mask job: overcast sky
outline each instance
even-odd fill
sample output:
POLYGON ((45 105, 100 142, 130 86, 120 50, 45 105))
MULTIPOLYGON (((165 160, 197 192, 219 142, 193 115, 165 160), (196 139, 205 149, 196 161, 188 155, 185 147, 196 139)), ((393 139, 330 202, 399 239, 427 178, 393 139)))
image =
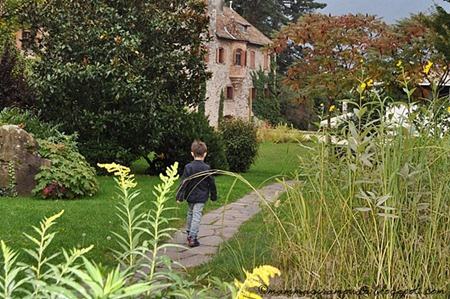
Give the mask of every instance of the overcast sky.
POLYGON ((383 18, 384 21, 391 24, 400 19, 408 17, 412 13, 424 12, 428 14, 435 4, 442 6, 448 12, 450 12, 450 3, 440 0, 316 0, 315 2, 328 4, 325 9, 319 10, 316 12, 335 15, 340 15, 350 13, 354 14, 359 13, 374 15, 383 18))

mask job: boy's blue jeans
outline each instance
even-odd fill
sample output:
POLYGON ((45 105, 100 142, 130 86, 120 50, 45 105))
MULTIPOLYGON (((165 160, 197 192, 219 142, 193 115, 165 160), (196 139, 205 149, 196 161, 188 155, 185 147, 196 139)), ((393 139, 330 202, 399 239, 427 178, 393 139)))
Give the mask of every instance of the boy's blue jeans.
POLYGON ((203 209, 205 204, 203 203, 188 203, 188 208, 186 224, 186 231, 189 232, 189 236, 193 238, 193 239, 197 239, 198 235, 199 228, 201 220, 202 214, 203 209))

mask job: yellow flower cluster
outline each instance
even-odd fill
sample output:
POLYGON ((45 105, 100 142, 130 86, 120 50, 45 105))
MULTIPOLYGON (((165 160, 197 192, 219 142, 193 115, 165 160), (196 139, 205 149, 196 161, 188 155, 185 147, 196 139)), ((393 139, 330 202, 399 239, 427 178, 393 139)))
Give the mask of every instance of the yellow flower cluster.
POLYGON ((429 61, 425 67, 424 66, 423 74, 424 72, 427 76, 433 64, 433 62, 429 61))
POLYGON ((333 112, 335 108, 335 105, 331 105, 329 109, 329 112, 333 112))
POLYGON ((278 268, 268 265, 264 265, 253 269, 252 274, 244 269, 246 276, 246 280, 242 283, 235 279, 235 284, 239 289, 236 295, 235 299, 244 299, 248 298, 261 299, 263 298, 261 296, 250 291, 247 289, 254 288, 266 288, 270 283, 269 279, 277 275, 281 275, 281 274, 278 268))
POLYGON ((114 173, 115 176, 119 177, 118 183, 121 188, 126 190, 127 189, 135 187, 137 185, 134 181, 134 175, 130 173, 130 168, 115 163, 103 164, 98 163, 97 165, 102 168, 104 168, 110 173, 114 173))
POLYGON ((372 86, 374 82, 373 79, 370 79, 366 82, 362 82, 359 88, 360 92, 364 91, 367 88, 365 87, 369 87, 372 86))

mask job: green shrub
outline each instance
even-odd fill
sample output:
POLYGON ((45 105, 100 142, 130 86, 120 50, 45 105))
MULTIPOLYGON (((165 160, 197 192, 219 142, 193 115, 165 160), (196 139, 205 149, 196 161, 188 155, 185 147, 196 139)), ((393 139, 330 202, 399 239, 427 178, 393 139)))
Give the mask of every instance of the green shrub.
POLYGON ((240 119, 229 119, 223 121, 220 128, 221 130, 223 139, 225 144, 227 160, 231 171, 238 172, 246 172, 256 160, 259 146, 257 135, 257 128, 254 123, 240 119))
POLYGON ((274 127, 267 124, 265 124, 258 127, 258 140, 262 142, 283 143, 301 143, 310 141, 309 137, 310 133, 307 133, 303 131, 298 130, 286 124, 279 124, 274 127))
POLYGON ((51 160, 51 166, 42 166, 40 171, 35 177, 38 183, 33 190, 33 194, 40 198, 47 199, 72 199, 78 197, 92 196, 98 189, 98 184, 95 169, 90 166, 82 155, 77 151, 75 142, 68 136, 65 140, 61 140, 56 143, 49 140, 38 140, 40 147, 39 152, 42 157, 51 160))
POLYGON ((40 120, 38 115, 34 114, 31 110, 20 109, 15 107, 8 107, 3 109, 0 113, 0 125, 6 124, 10 124, 17 125, 21 127, 35 138, 45 139, 50 138, 57 136, 61 136, 58 130, 59 127, 56 125, 44 122, 40 120))
POLYGON ((207 117, 199 113, 194 112, 187 114, 180 114, 176 120, 172 122, 168 128, 163 133, 163 140, 154 151, 156 155, 151 164, 151 173, 161 173, 169 166, 174 164, 174 162, 179 162, 181 172, 183 167, 193 159, 190 150, 192 142, 196 139, 204 141, 208 148, 208 153, 205 160, 213 169, 218 169, 227 170, 228 166, 225 153, 225 146, 220 133, 210 126, 207 117))
POLYGON ((39 145, 39 153, 42 157, 51 161, 51 166, 45 166, 41 167, 41 171, 35 177, 39 184, 32 191, 37 197, 47 199, 74 198, 82 196, 92 196, 98 189, 95 170, 86 161, 85 157, 79 153, 76 141, 77 135, 66 135, 58 131, 58 126, 41 121, 38 115, 34 114, 29 110, 24 110, 16 108, 5 108, 0 113, 0 124, 12 124, 20 126, 36 139, 39 145))

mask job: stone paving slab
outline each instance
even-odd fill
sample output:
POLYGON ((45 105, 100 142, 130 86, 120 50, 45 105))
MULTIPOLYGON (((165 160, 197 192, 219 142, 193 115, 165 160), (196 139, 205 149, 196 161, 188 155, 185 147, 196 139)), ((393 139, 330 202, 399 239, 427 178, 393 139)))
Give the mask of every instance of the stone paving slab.
POLYGON ((261 211, 260 205, 265 205, 264 201, 271 202, 277 199, 280 193, 285 192, 285 184, 289 184, 292 182, 286 182, 282 183, 278 182, 260 189, 249 194, 234 202, 203 215, 200 226, 198 241, 202 244, 198 247, 190 248, 187 245, 186 234, 181 230, 175 233, 169 243, 185 245, 187 246, 183 248, 174 247, 167 249, 165 254, 174 261, 182 265, 186 268, 198 266, 209 261, 218 250, 220 243, 231 238, 238 230, 240 225, 261 211))

